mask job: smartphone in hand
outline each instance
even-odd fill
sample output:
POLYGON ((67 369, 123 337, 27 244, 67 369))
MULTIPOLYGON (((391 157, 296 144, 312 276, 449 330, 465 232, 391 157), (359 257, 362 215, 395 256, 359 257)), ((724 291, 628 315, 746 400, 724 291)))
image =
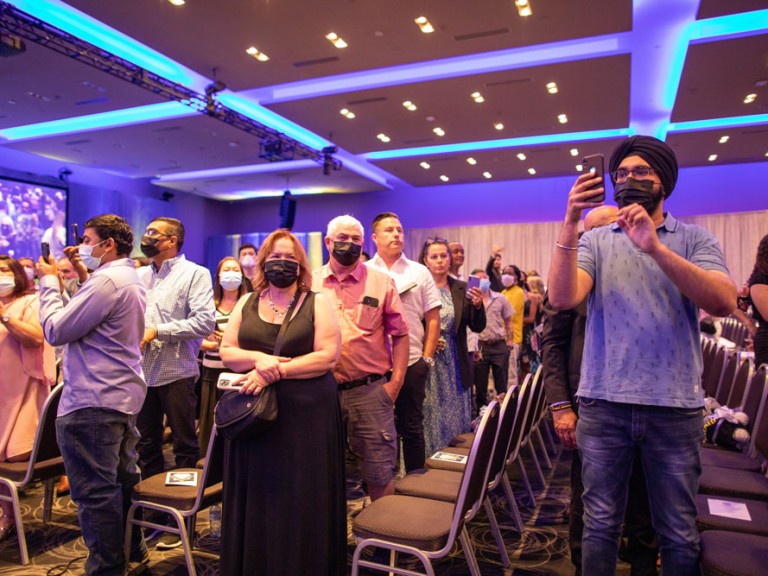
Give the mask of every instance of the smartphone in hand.
POLYGON ((473 288, 478 288, 479 290, 480 282, 480 278, 477 276, 471 275, 468 277, 467 286, 467 290, 469 290, 473 288))
POLYGON ((48 242, 42 242, 41 245, 41 250, 42 256, 46 263, 49 261, 50 255, 50 247, 48 242))
POLYGON ((583 157, 582 164, 585 171, 600 177, 604 180, 588 190, 598 189, 597 188, 602 187, 604 191, 589 198, 588 201, 593 202, 601 202, 605 201, 605 179, 604 158, 602 154, 596 154, 583 157))
POLYGON ((220 375, 217 384, 217 388, 220 390, 238 390, 243 386, 247 377, 247 374, 227 373, 225 372, 220 375))
POLYGON ((73 230, 74 244, 76 246, 80 244, 81 240, 79 235, 78 224, 76 223, 72 226, 73 230))

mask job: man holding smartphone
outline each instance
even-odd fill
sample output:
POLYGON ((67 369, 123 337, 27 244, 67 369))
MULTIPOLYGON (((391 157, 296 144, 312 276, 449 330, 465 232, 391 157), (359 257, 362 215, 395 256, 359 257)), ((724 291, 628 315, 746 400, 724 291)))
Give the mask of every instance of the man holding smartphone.
POLYGON ((702 365, 698 318, 699 306, 715 316, 727 316, 736 304, 736 290, 730 278, 717 240, 702 228, 677 221, 663 208, 677 181, 678 165, 674 152, 666 143, 649 136, 632 136, 619 144, 610 159, 610 171, 619 210, 616 224, 588 231, 578 240, 578 226, 582 211, 603 204, 591 200, 601 179, 590 172, 578 177, 569 194, 565 219, 553 255, 549 279, 549 301, 555 309, 571 309, 587 297, 588 309, 582 370, 579 385, 579 417, 576 429, 576 440, 582 461, 584 524, 582 572, 591 576, 614 575, 621 522, 627 499, 627 485, 635 453, 639 453, 646 475, 651 507, 660 542, 663 573, 678 576, 699 576, 699 536, 695 523, 696 509, 695 498, 701 468, 699 454, 703 434, 702 419, 703 396, 700 384, 702 365))

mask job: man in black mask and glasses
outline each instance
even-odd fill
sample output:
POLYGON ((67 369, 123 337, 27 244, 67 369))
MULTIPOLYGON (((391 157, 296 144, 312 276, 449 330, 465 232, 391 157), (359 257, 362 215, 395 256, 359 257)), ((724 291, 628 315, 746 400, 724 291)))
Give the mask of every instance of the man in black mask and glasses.
POLYGON ((619 209, 616 224, 593 229, 577 239, 581 211, 603 204, 591 200, 604 189, 600 177, 588 172, 578 177, 569 194, 565 220, 554 250, 549 279, 549 300, 554 309, 571 309, 586 297, 588 309, 581 377, 578 390, 579 418, 576 428, 576 441, 582 461, 584 528, 582 544, 582 572, 591 576, 613 575, 632 462, 637 450, 645 473, 654 525, 659 535, 663 574, 690 576, 699 575, 699 535, 695 524, 696 508, 695 498, 701 469, 699 450, 703 435, 702 419, 703 395, 700 384, 702 365, 698 323, 698 307, 715 316, 727 316, 735 307, 736 293, 717 240, 703 228, 679 222, 663 208, 676 183, 678 174, 676 155, 666 143, 650 136, 634 136, 620 143, 610 159, 610 170, 619 209))

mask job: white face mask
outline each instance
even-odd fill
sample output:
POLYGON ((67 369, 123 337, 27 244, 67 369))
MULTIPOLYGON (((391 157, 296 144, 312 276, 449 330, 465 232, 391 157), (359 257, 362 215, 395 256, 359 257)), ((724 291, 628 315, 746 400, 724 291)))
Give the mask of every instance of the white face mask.
POLYGON ((15 278, 12 276, 0 276, 0 297, 10 296, 13 292, 15 288, 15 278))
POLYGON ((224 290, 232 291, 236 290, 241 286, 242 282, 242 275, 240 272, 232 271, 227 271, 221 273, 219 277, 219 281, 221 285, 224 290))
POLYGON ((241 266, 245 268, 252 268, 256 265, 256 261, 255 257, 250 255, 245 255, 247 256, 242 257, 240 261, 241 266))
POLYGON ((514 275, 507 274, 503 274, 501 278, 502 283, 505 288, 511 287, 512 286, 516 284, 516 279, 514 275))
POLYGON ((79 255, 83 263, 88 270, 94 271, 100 266, 103 255, 97 258, 92 256, 92 252, 95 247, 107 241, 105 240, 94 245, 85 245, 81 244, 78 248, 79 255))

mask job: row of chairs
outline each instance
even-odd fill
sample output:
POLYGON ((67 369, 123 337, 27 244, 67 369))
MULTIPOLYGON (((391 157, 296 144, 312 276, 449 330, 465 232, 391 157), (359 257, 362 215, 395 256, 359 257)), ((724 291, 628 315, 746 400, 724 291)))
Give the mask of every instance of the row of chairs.
POLYGON ((721 336, 726 339, 732 342, 739 348, 744 348, 746 341, 749 337, 749 333, 747 327, 734 317, 729 317, 721 320, 722 331, 721 336))
POLYGON ((703 371, 702 376, 702 388, 706 396, 713 398, 720 404, 734 408, 740 405, 740 400, 743 396, 746 384, 751 376, 754 369, 751 359, 743 353, 736 350, 727 348, 710 339, 704 338, 702 344, 703 371))
POLYGON ((510 566, 510 561, 489 492, 502 486, 516 531, 523 533, 524 526, 507 471, 512 464, 518 463, 532 505, 536 500, 520 456, 521 448, 528 446, 539 473, 541 472, 534 442, 538 441, 546 463, 551 466, 540 429, 544 413, 545 399, 540 368, 534 376, 528 375, 521 386, 510 390, 501 404, 493 400, 484 414, 476 433, 458 435, 442 452, 466 459, 460 463, 432 457, 428 458, 423 469, 410 472, 395 485, 395 495, 380 498, 361 511, 354 519, 352 531, 358 544, 353 556, 352 575, 357 576, 361 567, 392 573, 412 575, 434 575, 432 561, 447 556, 458 539, 472 576, 480 576, 480 571, 466 527, 482 507, 485 511, 504 566, 510 566), (425 573, 397 567, 398 553, 408 554, 420 560, 425 573), (363 551, 369 548, 379 548, 390 551, 388 565, 363 558, 363 551))

